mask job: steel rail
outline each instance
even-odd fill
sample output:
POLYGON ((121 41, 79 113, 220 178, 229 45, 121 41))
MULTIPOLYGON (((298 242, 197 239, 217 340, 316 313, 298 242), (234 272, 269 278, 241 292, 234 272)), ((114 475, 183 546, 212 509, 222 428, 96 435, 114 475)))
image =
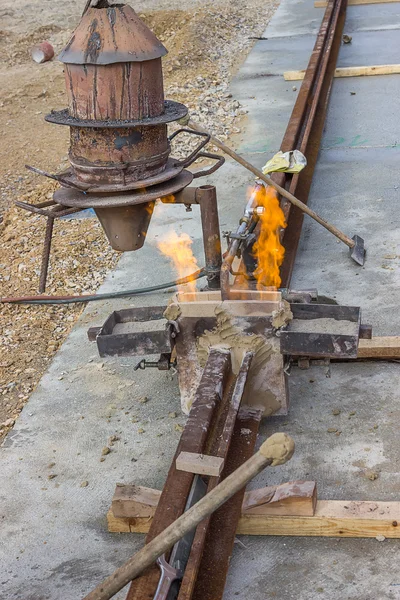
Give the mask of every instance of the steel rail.
MULTIPOLYGON (((318 156, 332 85, 344 24, 347 4, 347 0, 330 0, 327 7, 310 61, 281 146, 282 152, 298 148, 307 158, 307 166, 301 174, 290 176, 284 174, 284 187, 289 186, 289 191, 306 205, 318 156)), ((282 287, 289 287, 301 233, 304 216, 303 212, 286 201, 282 200, 281 204, 286 216, 287 226, 283 234, 283 244, 285 248, 285 258, 281 268, 282 287)))
MULTIPOLYGON (((231 361, 230 354, 225 351, 212 349, 209 354, 200 383, 197 389, 190 414, 173 459, 152 523, 150 530, 146 538, 146 543, 150 542, 180 516, 184 511, 188 495, 193 482, 194 474, 176 470, 175 461, 181 451, 200 453, 204 452, 205 445, 211 428, 212 420, 214 414, 222 400, 222 395, 226 390, 231 370, 231 361)), ((141 576, 132 582, 126 600, 141 600, 154 597, 160 577, 160 570, 155 564, 141 576)))
MULTIPOLYGON (((307 166, 299 175, 293 175, 275 172, 272 176, 273 181, 290 192, 305 204, 307 203, 319 150, 341 39, 344 25, 347 0, 329 0, 308 66, 287 126, 280 148, 284 152, 296 149, 300 150, 307 157, 307 166)), ((285 256, 281 269, 281 286, 289 288, 302 228, 304 213, 281 196, 280 201, 288 227, 281 232, 282 242, 285 248, 285 256)), ((224 283, 230 267, 223 262, 222 277, 224 283)), ((239 275, 235 283, 240 287, 243 276, 239 275)), ((238 273, 246 271, 242 261, 238 273)), ((255 282, 249 281, 249 287, 255 286, 255 282)), ((259 231, 258 225, 255 232, 259 231)))

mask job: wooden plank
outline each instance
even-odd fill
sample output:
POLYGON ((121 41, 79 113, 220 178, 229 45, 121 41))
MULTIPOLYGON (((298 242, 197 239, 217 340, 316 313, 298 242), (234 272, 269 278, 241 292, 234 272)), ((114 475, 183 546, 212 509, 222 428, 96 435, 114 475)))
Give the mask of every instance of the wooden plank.
POLYGON ((176 459, 176 469, 201 475, 206 475, 214 477, 218 477, 221 473, 224 465, 224 459, 220 457, 188 452, 181 452, 176 459))
POLYGON ((210 301, 199 301, 183 302, 179 304, 180 312, 180 317, 193 317, 197 318, 208 317, 215 317, 217 309, 221 307, 235 316, 264 316, 272 314, 272 311, 279 310, 281 303, 277 301, 242 300, 227 300, 222 302, 210 301))
POLYGON ((161 491, 147 487, 134 485, 117 484, 112 501, 112 510, 114 515, 120 518, 153 517, 161 495, 161 491))
MULTIPOLYGON (((242 515, 236 533, 240 535, 264 535, 326 537, 371 538, 382 535, 388 538, 400 538, 400 502, 336 501, 330 501, 318 500, 314 516, 288 516, 242 515)), ((109 532, 119 532, 146 533, 150 527, 151 519, 140 518, 136 519, 117 519, 110 510, 107 515, 109 532)))
POLYGON ((282 484, 249 491, 245 493, 242 509, 242 515, 269 515, 302 516, 313 516, 315 512, 317 497, 317 489, 316 482, 312 481, 295 481, 282 484))
MULTIPOLYGON (((360 66, 336 68, 334 75, 335 78, 366 76, 379 75, 396 74, 400 74, 400 64, 388 64, 384 65, 360 66)), ((301 70, 297 71, 288 71, 283 74, 285 81, 296 81, 303 80, 305 75, 305 70, 301 70)))
MULTIPOLYGON (((277 291, 272 288, 267 290, 235 289, 231 290, 230 300, 246 300, 269 301, 276 302, 282 300, 282 293, 277 291)), ((222 302, 221 291, 203 291, 201 292, 178 292, 174 298, 174 302, 178 303, 182 303, 198 301, 198 302, 209 301, 222 302)))
MULTIPOLYGON (((243 514, 265 514, 293 516, 312 516, 315 511, 317 496, 316 481, 296 481, 252 490, 245 493, 242 510, 243 514)), ((162 491, 141 486, 126 484, 117 484, 111 505, 113 516, 119 518, 135 518, 142 517, 147 518, 153 516, 162 491)))
MULTIPOLYGON (((354 5, 375 4, 388 3, 397 2, 400 0, 348 0, 348 6, 354 5)), ((315 0, 314 5, 315 8, 326 8, 327 6, 327 1, 325 0, 315 0)))
POLYGON ((381 359, 400 358, 400 336, 390 336, 386 337, 374 337, 371 339, 360 339, 358 347, 358 358, 377 358, 381 359))
POLYGON ((382 535, 388 538, 400 538, 400 502, 362 502, 330 501, 318 500, 314 516, 310 517, 270 516, 260 516, 252 515, 242 516, 237 530, 237 534, 250 535, 308 536, 327 537, 354 537, 367 538, 382 535))

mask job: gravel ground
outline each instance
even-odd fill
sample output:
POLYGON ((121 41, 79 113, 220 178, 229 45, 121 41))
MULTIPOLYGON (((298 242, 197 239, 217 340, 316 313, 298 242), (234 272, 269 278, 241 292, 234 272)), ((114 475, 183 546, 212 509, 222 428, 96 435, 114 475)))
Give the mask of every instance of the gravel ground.
MULTIPOLYGON (((45 224, 43 218, 29 215, 11 206, 16 197, 36 203, 50 197, 54 187, 52 182, 42 180, 23 169, 26 163, 55 172, 67 165, 68 129, 45 123, 43 118, 50 110, 63 108, 66 104, 62 66, 55 60, 39 66, 30 59, 29 50, 33 44, 47 39, 54 45, 56 53, 66 44, 84 6, 84 0, 56 3, 52 0, 2 0, 0 11, 1 29, 0 34, 0 128, 3 137, 0 153, 0 296, 31 294, 37 291, 41 247, 45 224)), ((134 4, 135 10, 165 45, 170 52, 163 61, 166 96, 188 104, 192 116, 223 139, 240 133, 240 126, 245 114, 239 103, 227 90, 231 78, 251 48, 256 37, 261 35, 278 4, 277 0, 250 0, 244 3, 239 0, 208 2, 199 0, 165 1, 146 0, 134 4)), ((10 429, 53 355, 66 336, 81 312, 81 307, 28 307, 1 305, 0 311, 0 439, 10 429)), ((48 292, 62 294, 95 291, 108 271, 118 261, 118 254, 110 249, 96 219, 60 221, 56 224, 49 279, 48 292)), ((184 156, 190 148, 190 142, 184 138, 174 149, 174 155, 184 156)))

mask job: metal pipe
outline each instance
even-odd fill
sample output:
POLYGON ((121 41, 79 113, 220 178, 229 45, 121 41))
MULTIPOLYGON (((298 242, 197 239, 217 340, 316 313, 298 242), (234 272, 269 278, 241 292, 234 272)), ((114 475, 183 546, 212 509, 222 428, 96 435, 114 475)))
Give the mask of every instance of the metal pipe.
POLYGON ((199 186, 197 191, 196 198, 200 206, 205 258, 205 267, 207 275, 208 284, 208 288, 212 290, 216 290, 220 289, 220 277, 222 262, 221 243, 219 223, 217 199, 215 186, 209 185, 199 186))
POLYGON ((49 261, 51 246, 52 236, 54 224, 54 216, 48 216, 47 219, 45 235, 43 250, 41 266, 40 278, 39 283, 39 293, 41 294, 45 291, 48 271, 49 261))
MULTIPOLYGON (((205 269, 207 276, 208 284, 208 288, 212 290, 216 290, 220 289, 220 284, 222 260, 221 242, 216 189, 214 185, 205 185, 197 187, 187 187, 174 195, 173 203, 189 206, 197 203, 200 207, 204 249, 205 257, 205 269)), ((168 198, 161 198, 162 202, 170 203, 172 199, 168 198)))

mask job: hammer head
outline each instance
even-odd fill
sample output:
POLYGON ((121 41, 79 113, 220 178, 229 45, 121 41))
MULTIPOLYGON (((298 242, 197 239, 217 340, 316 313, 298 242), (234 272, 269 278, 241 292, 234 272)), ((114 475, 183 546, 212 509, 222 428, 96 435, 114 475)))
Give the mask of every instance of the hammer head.
POLYGON ((355 243, 353 247, 350 250, 350 255, 353 260, 359 265, 363 266, 365 261, 365 253, 366 253, 363 239, 357 235, 353 235, 352 239, 355 243))

